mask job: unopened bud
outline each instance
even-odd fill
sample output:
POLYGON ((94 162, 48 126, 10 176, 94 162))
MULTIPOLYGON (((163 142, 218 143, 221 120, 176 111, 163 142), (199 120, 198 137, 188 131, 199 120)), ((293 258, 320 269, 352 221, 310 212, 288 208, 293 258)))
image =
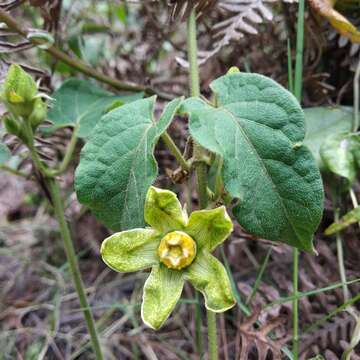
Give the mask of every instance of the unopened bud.
POLYGON ((239 68, 236 66, 232 66, 232 68, 231 66, 227 72, 227 75, 230 75, 235 74, 240 72, 239 68))
POLYGON ((29 120, 34 131, 40 123, 45 119, 47 112, 47 106, 43 101, 41 98, 36 98, 35 103, 34 101, 33 111, 30 115, 29 120))
POLYGON ((28 74, 18 65, 13 64, 10 67, 4 83, 3 90, 1 97, 7 107, 9 111, 18 116, 22 116, 27 117, 32 113, 36 94, 37 94, 37 87, 35 82, 32 77, 28 74))
POLYGON ((10 116, 4 116, 3 121, 6 131, 10 134, 17 135, 15 136, 19 135, 20 130, 20 126, 17 121, 10 116))

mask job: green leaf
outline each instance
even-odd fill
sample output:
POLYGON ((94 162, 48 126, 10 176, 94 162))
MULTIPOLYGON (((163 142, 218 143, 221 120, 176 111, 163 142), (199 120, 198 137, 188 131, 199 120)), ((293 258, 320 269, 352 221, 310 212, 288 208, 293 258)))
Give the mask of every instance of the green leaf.
POLYGON ((0 142, 0 165, 6 164, 10 159, 11 157, 11 153, 8 147, 4 144, 0 142))
POLYGON ((339 221, 332 224, 325 230, 325 235, 331 235, 344 229, 350 225, 360 221, 360 206, 358 206, 343 216, 339 221))
POLYGON ((347 180, 346 188, 348 188, 355 180, 358 167, 360 144, 360 140, 358 135, 346 133, 340 133, 329 137, 323 142, 320 148, 320 154, 325 168, 335 174, 347 180))
POLYGON ((325 139, 335 134, 351 131, 353 118, 353 109, 350 107, 313 107, 304 109, 306 126, 306 136, 305 134, 304 144, 309 147, 321 170, 326 170, 320 156, 320 148, 325 139))
POLYGON ((144 226, 144 204, 147 191, 157 176, 157 165, 153 155, 154 146, 162 133, 166 130, 183 99, 175 99, 167 105, 158 123, 154 120, 153 113, 155 102, 155 96, 127 104, 112 111, 104 116, 95 128, 87 143, 82 150, 80 162, 75 174, 75 187, 79 201, 89 207, 100 220, 110 228, 116 231, 144 226))
POLYGON ((133 229, 113 234, 104 240, 101 247, 101 255, 105 263, 110 267, 116 271, 123 272, 131 272, 146 269, 158 263, 157 249, 161 240, 161 236, 154 229, 133 229))
POLYGON ((171 191, 161 189, 151 186, 146 195, 144 216, 146 223, 153 227, 155 229, 161 232, 169 232, 173 230, 182 230, 186 225, 188 220, 186 211, 182 209, 181 205, 175 193, 171 191))
POLYGON ((183 274, 181 271, 169 269, 164 265, 160 264, 159 266, 154 266, 149 277, 145 283, 141 313, 143 321, 150 327, 154 329, 159 329, 170 315, 180 298, 183 288, 184 283, 183 274))
POLYGON ((104 90, 87 81, 74 78, 71 78, 63 83, 55 92, 52 96, 54 99, 53 105, 48 114, 48 119, 52 121, 55 125, 43 131, 50 134, 59 128, 69 126, 79 126, 77 133, 79 137, 87 138, 101 118, 104 114, 106 109, 117 100, 127 103, 137 100, 143 97, 142 93, 130 95, 115 95, 104 90))
POLYGON ((236 302, 233 294, 231 285, 226 270, 219 260, 205 250, 198 253, 193 263, 188 267, 183 270, 184 275, 186 280, 190 281, 194 287, 204 295, 206 308, 215 312, 223 312, 234 306, 236 302))
POLYGON ((198 246, 199 250, 204 247, 211 252, 229 236, 233 229, 233 225, 231 220, 226 211, 226 207, 222 206, 217 208, 209 210, 201 210, 192 212, 189 219, 189 223, 185 230, 185 232, 195 239, 198 246))
POLYGON ((301 249, 311 251, 313 235, 321 219, 323 208, 323 187, 319 171, 310 152, 302 143, 304 136, 304 115, 295 97, 274 81, 259 74, 239 73, 224 76, 214 81, 211 86, 216 95, 216 100, 219 107, 215 108, 200 100, 190 99, 184 103, 184 111, 190 114, 190 132, 194 139, 207 149, 222 156, 224 160, 222 172, 225 188, 230 195, 239 199, 239 203, 233 210, 236 219, 248 232, 269 240, 280 241, 301 249))

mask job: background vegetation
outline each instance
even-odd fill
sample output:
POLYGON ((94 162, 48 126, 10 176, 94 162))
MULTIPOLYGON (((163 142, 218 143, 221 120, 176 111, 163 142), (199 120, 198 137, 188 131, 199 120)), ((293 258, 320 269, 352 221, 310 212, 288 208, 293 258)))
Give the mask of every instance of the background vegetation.
MULTIPOLYGON (((0 4, 0 21, 4 21, 3 14, 7 14, 14 22, 0 28, 0 80, 4 79, 10 63, 19 63, 39 81, 41 91, 56 99, 34 145, 42 158, 50 165, 67 160, 59 176, 67 219, 70 223, 82 275, 91 307, 94 313, 104 351, 107 359, 198 359, 194 313, 196 302, 192 288, 186 287, 177 310, 159 333, 149 330, 140 322, 140 305, 143 282, 147 274, 117 274, 103 264, 99 255, 100 242, 110 234, 76 198, 73 187, 74 171, 78 164, 80 151, 100 113, 97 106, 83 108, 76 94, 85 86, 106 109, 116 101, 126 102, 152 94, 158 94, 157 112, 161 110, 165 101, 188 93, 188 65, 186 55, 186 18, 195 2, 200 16, 198 23, 199 56, 201 91, 210 96, 209 83, 235 65, 243 72, 255 72, 269 76, 287 88, 293 88, 291 72, 296 56, 295 46, 298 5, 297 1, 245 0, 211 1, 144 1, 38 0, 26 1, 8 0, 0 4), (58 105, 61 100, 61 91, 54 92, 65 82, 73 91, 73 107, 62 108, 69 123, 59 121, 58 105), (104 90, 114 93, 109 104, 103 104, 104 90), (72 140, 74 131, 79 131, 80 140, 75 144, 72 140), (67 149, 72 143, 75 147, 67 158, 67 149), (78 108, 78 117, 73 117, 75 104, 78 108), (69 83, 69 76, 79 79, 69 83)), ((347 19, 340 19, 326 1, 308 1, 305 11, 302 106, 307 109, 307 142, 322 168, 326 191, 325 212, 314 242, 318 255, 300 254, 299 286, 300 358, 307 359, 319 355, 328 360, 351 356, 346 351, 353 348, 352 359, 360 359, 358 304, 359 297, 360 259, 358 213, 350 216, 349 226, 335 236, 326 228, 356 206, 360 188, 357 176, 358 164, 339 152, 320 155, 320 147, 328 136, 358 130, 353 114, 360 101, 355 74, 359 75, 359 51, 360 3, 355 0, 338 1, 337 8, 347 19)), ((0 359, 91 359, 93 355, 79 303, 72 284, 57 222, 47 199, 46 189, 35 172, 27 150, 17 139, 0 128, 0 136, 13 155, 1 161, 0 184, 0 359)), ((255 238, 238 226, 218 255, 231 271, 238 302, 237 307, 219 317, 219 359, 258 359, 288 357, 286 348, 292 346, 292 251, 290 247, 255 238)), ((198 207, 194 184, 189 182, 161 140, 155 149, 160 172, 156 185, 178 191, 181 201, 194 208, 198 207)), ((184 142, 188 131, 186 118, 178 117, 168 131, 181 150, 188 153, 190 145, 184 142)), ((206 330, 204 325, 201 329, 205 343, 206 330)))

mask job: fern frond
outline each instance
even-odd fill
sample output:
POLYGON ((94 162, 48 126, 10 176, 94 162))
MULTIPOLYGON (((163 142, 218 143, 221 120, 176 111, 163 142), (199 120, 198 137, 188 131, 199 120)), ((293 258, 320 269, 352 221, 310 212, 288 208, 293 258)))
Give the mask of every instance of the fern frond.
MULTIPOLYGON (((257 28, 259 24, 273 20, 273 14, 271 8, 271 3, 275 3, 281 1, 289 3, 296 2, 298 0, 222 0, 218 2, 217 8, 224 16, 223 20, 222 20, 213 26, 214 33, 212 47, 210 50, 203 51, 199 51, 199 64, 202 64, 217 53, 223 48, 230 44, 231 41, 237 41, 245 36, 249 34, 258 34, 257 28)), ((181 59, 178 59, 181 65, 187 66, 186 62, 181 59)))
POLYGON ((187 18, 194 7, 196 9, 196 13, 200 16, 207 12, 213 7, 214 7, 218 0, 169 0, 168 3, 171 9, 171 13, 170 17, 171 21, 175 21, 179 19, 183 20, 187 18))

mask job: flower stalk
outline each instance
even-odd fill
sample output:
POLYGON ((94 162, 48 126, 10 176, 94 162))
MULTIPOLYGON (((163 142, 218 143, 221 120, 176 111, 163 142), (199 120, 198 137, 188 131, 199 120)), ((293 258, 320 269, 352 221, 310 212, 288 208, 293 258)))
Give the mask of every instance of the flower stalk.
POLYGON ((64 246, 70 270, 91 340, 96 360, 102 360, 103 356, 93 317, 86 297, 86 293, 82 282, 79 268, 69 228, 65 219, 64 210, 59 188, 55 176, 65 171, 67 167, 76 144, 76 133, 72 138, 70 146, 62 164, 59 169, 50 169, 46 165, 40 158, 34 144, 34 132, 39 124, 46 118, 46 105, 42 100, 37 88, 35 81, 18 65, 11 65, 6 78, 0 97, 2 101, 12 115, 11 121, 14 126, 9 129, 17 132, 12 133, 20 138, 29 150, 34 166, 43 178, 49 193, 50 202, 54 209, 55 215, 59 224, 60 232, 64 242, 64 246))
MULTIPOLYGON (((297 29, 296 52, 295 75, 294 88, 294 95, 301 104, 302 92, 303 61, 304 35, 304 22, 305 4, 305 0, 299 0, 298 15, 297 29)), ((293 301, 293 346, 292 351, 294 360, 297 360, 299 357, 299 301, 297 297, 298 293, 299 265, 299 251, 296 247, 293 250, 293 295, 296 297, 293 301)))
MULTIPOLYGON (((197 58, 197 40, 196 17, 196 12, 193 8, 187 21, 187 35, 188 57, 190 70, 189 77, 190 88, 192 97, 200 97, 200 89, 199 72, 197 58)), ((202 161, 204 150, 199 144, 194 143, 194 160, 197 182, 197 189, 199 202, 199 206, 202 210, 208 206, 207 177, 207 167, 206 163, 202 161)), ((218 358, 217 335, 216 314, 209 310, 207 310, 208 332, 208 342, 209 360, 215 360, 218 358)))

